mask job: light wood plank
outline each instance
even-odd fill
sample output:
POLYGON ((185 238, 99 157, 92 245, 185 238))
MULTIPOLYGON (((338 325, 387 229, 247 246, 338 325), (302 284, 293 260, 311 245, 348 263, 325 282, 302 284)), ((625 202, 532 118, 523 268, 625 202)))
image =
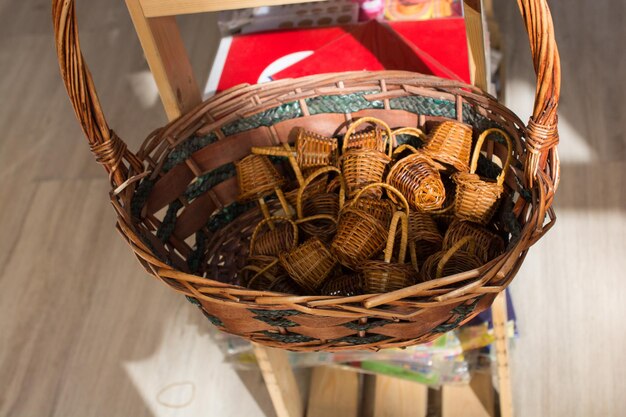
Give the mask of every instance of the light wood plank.
MULTIPOLYGON (((155 0, 139 0, 146 16, 149 17, 170 16, 186 14, 209 12, 266 6, 271 6, 300 3, 304 3, 305 0, 231 0, 226 1, 222 0, 179 0, 175 2, 171 1, 155 0)), ((324 1, 322 0, 306 0, 307 2, 324 1)))
POLYGON ((487 69, 485 41, 482 16, 481 11, 472 8, 467 1, 464 8, 466 29, 468 41, 470 60, 470 71, 471 83, 485 91, 488 91, 489 77, 487 69))
POLYGON ((331 417, 335 416, 348 417, 357 417, 359 410, 359 376, 356 372, 333 367, 317 366, 313 371, 308 401, 307 413, 307 417, 331 417))
POLYGON ((125 0, 137 33, 144 51, 145 56, 156 82, 167 116, 171 120, 176 118, 201 102, 201 94, 190 63, 175 17, 171 16, 146 18, 138 0, 125 0))
POLYGON ((476 373, 472 375, 470 383, 466 385, 444 385, 442 388, 442 417, 495 417, 495 399, 491 373, 476 373))
POLYGON ((296 379, 288 359, 286 351, 266 347, 254 344, 254 348, 256 357, 266 385, 273 402, 277 417, 303 417, 303 408, 302 399, 296 379))
POLYGON ((493 328, 495 339, 496 363, 500 409, 500 417, 513 417, 513 409, 511 383, 509 364, 509 353, 507 327, 508 318, 507 311, 506 292, 504 291, 497 296, 492 306, 493 328))
POLYGON ((374 417, 425 417, 427 412, 428 388, 424 385, 415 382, 389 376, 377 375, 376 380, 374 406, 374 417))

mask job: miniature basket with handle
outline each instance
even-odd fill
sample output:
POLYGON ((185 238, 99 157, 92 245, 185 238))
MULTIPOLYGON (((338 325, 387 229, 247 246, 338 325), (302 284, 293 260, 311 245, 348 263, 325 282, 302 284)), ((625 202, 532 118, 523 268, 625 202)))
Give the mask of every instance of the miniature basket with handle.
POLYGON ((455 208, 455 213, 457 217, 474 222, 482 224, 488 223, 497 209, 501 196, 504 190, 504 180, 511 164, 513 149, 513 145, 509 136, 503 130, 496 128, 490 128, 481 133, 477 142, 475 148, 472 158, 470 171, 456 173, 451 177, 457 185, 456 191, 455 208), (481 149, 485 139, 492 133, 499 133, 505 140, 507 144, 507 157, 496 182, 482 179, 475 173, 478 165, 481 149))
POLYGON ((363 278, 365 285, 365 290, 370 293, 384 293, 404 288, 416 282, 417 272, 411 264, 404 263, 407 249, 408 237, 408 218, 406 213, 397 210, 392 220, 390 230, 388 234, 387 245, 384 252, 384 260, 366 260, 359 265, 359 270, 363 278), (399 221, 401 221, 401 240, 397 262, 392 262, 393 251, 397 227, 399 221))
POLYGON ((374 256, 384 247, 388 234, 387 225, 384 219, 377 217, 366 210, 358 207, 359 200, 365 195, 370 194, 370 190, 375 188, 386 189, 389 194, 395 194, 405 209, 405 213, 409 213, 409 205, 403 195, 396 189, 386 183, 373 183, 362 188, 351 202, 342 211, 340 215, 336 233, 331 243, 331 249, 341 264, 353 269, 359 268, 360 263, 374 256))
POLYGON ((515 276, 530 249, 554 224, 553 198, 559 179, 557 112, 560 90, 560 67, 550 11, 545 0, 517 0, 529 35, 537 83, 532 119, 526 125, 512 111, 478 88, 455 81, 403 71, 351 72, 318 75, 255 85, 240 85, 208 99, 179 118, 152 132, 137 150, 132 150, 110 129, 97 96, 95 85, 81 53, 75 14, 76 0, 53 0, 53 20, 60 71, 75 113, 97 161, 105 167, 111 182, 110 200, 117 215, 117 228, 146 271, 194 303, 220 329, 264 345, 300 351, 374 349, 408 346, 437 338, 442 330, 462 324, 486 308, 515 276), (334 131, 320 129, 320 117, 324 117, 324 125, 338 127, 350 119, 374 116, 396 126, 413 126, 444 119, 462 121, 478 131, 497 126, 509 134, 514 144, 511 175, 512 192, 523 195, 513 217, 520 231, 502 254, 483 266, 455 275, 423 282, 388 293, 347 297, 335 296, 297 297, 238 286, 238 275, 248 255, 248 243, 255 225, 264 217, 254 203, 237 202, 238 189, 234 163, 249 155, 251 146, 270 146, 289 141, 288 133, 295 125, 328 136, 334 131), (294 325, 279 327, 285 316, 294 325))
MULTIPOLYGON (((353 197, 363 188, 369 184, 381 182, 387 165, 391 160, 392 146, 388 143, 391 139, 391 130, 386 123, 378 119, 370 117, 364 117, 352 123, 346 132, 343 140, 342 153, 340 160, 343 174, 346 182, 348 197, 353 197), (364 141, 360 140, 356 146, 351 138, 359 126, 366 123, 373 123, 381 127, 386 131, 386 135, 376 135, 371 139, 364 141), (389 145, 389 155, 385 154, 385 150, 389 145)), ((380 197, 381 190, 371 188, 369 193, 376 198, 380 197)))
POLYGON ((478 268, 484 263, 476 256, 475 251, 476 243, 472 236, 465 236, 449 248, 438 252, 429 257, 424 263, 421 269, 421 278, 425 281, 452 275, 458 274, 478 268), (463 248, 468 245, 468 249, 463 248))

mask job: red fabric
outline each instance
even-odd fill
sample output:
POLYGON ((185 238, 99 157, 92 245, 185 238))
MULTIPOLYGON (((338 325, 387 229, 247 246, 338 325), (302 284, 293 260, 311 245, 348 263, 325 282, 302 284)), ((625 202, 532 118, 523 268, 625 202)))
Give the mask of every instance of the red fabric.
POLYGON ((289 54, 301 51, 315 50, 346 33, 342 27, 330 27, 327 28, 266 32, 245 35, 234 36, 218 86, 218 92, 242 83, 255 84, 265 68, 278 59, 289 54))
POLYGON ((470 82, 469 59, 464 21, 461 17, 435 20, 380 23, 376 21, 351 26, 269 32, 234 36, 218 86, 218 91, 243 83, 257 84, 260 75, 269 65, 284 56, 301 51, 314 50, 314 54, 273 75, 272 79, 282 79, 322 73, 358 70, 408 70, 466 82, 470 82))
POLYGON ((318 73, 357 70, 406 70, 469 82, 469 68, 464 19, 445 19, 436 21, 418 22, 392 22, 390 26, 373 21, 350 28, 349 32, 316 50, 313 55, 274 75, 273 79, 293 78, 318 73), (430 51, 435 52, 436 58, 430 51))

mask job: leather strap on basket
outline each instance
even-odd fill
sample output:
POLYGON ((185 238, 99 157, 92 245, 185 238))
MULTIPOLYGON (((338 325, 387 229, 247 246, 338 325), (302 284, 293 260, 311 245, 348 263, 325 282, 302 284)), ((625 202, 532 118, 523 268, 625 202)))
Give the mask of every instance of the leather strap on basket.
POLYGON ((143 172, 143 166, 140 160, 131 152, 127 149, 126 145, 108 126, 95 90, 90 72, 84 61, 80 48, 74 0, 52 0, 52 12, 58 60, 62 77, 75 112, 97 161, 103 165, 109 174, 111 182, 116 186, 120 186, 126 181, 128 173, 127 167, 122 163, 123 158, 132 166, 135 172, 143 172))
POLYGON ((525 163, 525 174, 530 187, 537 178, 539 170, 546 171, 554 186, 553 191, 558 187, 559 177, 559 160, 556 146, 559 140, 557 125, 557 111, 560 94, 560 85, 561 75, 559 54, 555 38, 552 17, 546 0, 517 0, 528 33, 535 71, 537 76, 537 83, 533 113, 528 123, 526 148, 528 153, 525 163))

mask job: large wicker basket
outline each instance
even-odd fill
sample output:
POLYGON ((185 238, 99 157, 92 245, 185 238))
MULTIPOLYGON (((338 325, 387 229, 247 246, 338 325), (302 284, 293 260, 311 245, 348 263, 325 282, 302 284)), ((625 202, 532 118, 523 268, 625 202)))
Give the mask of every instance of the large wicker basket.
MULTIPOLYGON (((324 74, 263 84, 238 86, 213 97, 181 117, 152 133, 136 153, 130 151, 119 137, 108 127, 80 50, 73 0, 53 0, 54 29, 61 73, 74 109, 97 160, 108 170, 112 186, 110 197, 117 214, 117 227, 147 272, 196 304, 216 327, 265 345, 301 351, 401 347, 428 341, 462 324, 486 308, 516 275, 529 249, 554 223, 555 216, 551 207, 559 176, 557 113, 560 85, 560 68, 550 12, 545 0, 518 0, 529 36, 538 82, 533 115, 527 126, 497 100, 476 88, 459 82, 407 72, 391 71, 324 74), (350 119, 368 116, 379 118, 394 128, 405 126, 424 128, 426 121, 458 120, 474 127, 475 133, 494 126, 504 130, 514 139, 514 154, 505 185, 519 196, 511 219, 522 234, 513 236, 505 252, 478 269, 413 285, 390 293, 350 296, 295 296, 243 288, 239 271, 244 267, 251 234, 263 215, 254 203, 239 203, 234 163, 251 153, 250 147, 275 145, 288 140, 290 131, 295 125, 329 137, 341 135, 350 119)), ((276 202, 268 199, 268 207, 279 207, 276 202)))

